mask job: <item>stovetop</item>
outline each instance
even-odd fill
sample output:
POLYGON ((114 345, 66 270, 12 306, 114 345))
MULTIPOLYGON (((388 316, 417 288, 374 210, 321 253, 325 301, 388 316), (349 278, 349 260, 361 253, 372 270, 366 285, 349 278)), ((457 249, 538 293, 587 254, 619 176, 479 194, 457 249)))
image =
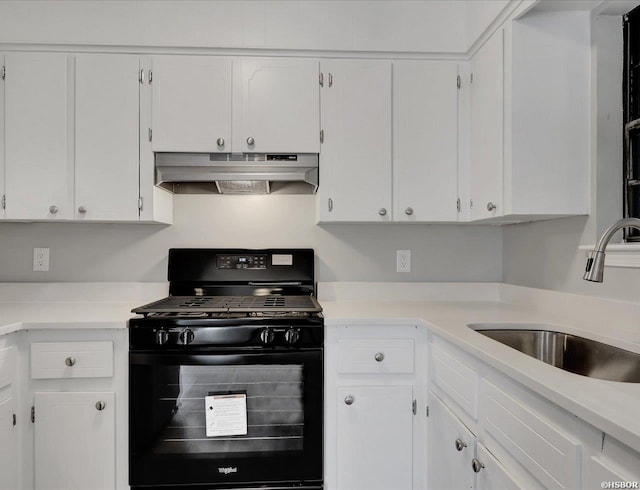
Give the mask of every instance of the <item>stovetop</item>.
POLYGON ((305 295, 271 295, 267 296, 170 296, 165 298, 134 309, 131 312, 147 316, 166 317, 219 318, 262 317, 281 317, 304 318, 312 314, 321 312, 322 308, 313 296, 305 295))

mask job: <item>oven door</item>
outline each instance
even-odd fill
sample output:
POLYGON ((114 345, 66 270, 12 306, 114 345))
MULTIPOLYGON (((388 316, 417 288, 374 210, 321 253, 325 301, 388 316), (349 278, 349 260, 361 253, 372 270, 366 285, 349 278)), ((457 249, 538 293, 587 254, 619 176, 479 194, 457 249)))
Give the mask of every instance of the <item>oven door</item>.
POLYGON ((322 415, 323 399, 322 349, 290 352, 230 353, 130 353, 130 485, 134 487, 169 485, 174 488, 181 485, 204 485, 208 488, 233 488, 237 486, 274 484, 298 486, 303 482, 319 488, 322 481, 322 415), (210 397, 207 406, 204 398, 222 394, 246 394, 246 435, 225 435, 207 436, 206 424, 211 422, 205 412, 212 409, 210 397))

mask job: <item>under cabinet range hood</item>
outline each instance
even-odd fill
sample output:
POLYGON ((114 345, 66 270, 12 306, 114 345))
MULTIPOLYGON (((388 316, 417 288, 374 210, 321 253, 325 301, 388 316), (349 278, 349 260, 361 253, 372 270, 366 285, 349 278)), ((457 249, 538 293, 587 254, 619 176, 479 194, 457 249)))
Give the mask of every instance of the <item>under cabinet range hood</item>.
POLYGON ((246 153, 239 154, 227 153, 161 153, 155 153, 156 184, 176 193, 189 194, 215 193, 232 194, 314 194, 318 186, 318 154, 268 154, 246 153))

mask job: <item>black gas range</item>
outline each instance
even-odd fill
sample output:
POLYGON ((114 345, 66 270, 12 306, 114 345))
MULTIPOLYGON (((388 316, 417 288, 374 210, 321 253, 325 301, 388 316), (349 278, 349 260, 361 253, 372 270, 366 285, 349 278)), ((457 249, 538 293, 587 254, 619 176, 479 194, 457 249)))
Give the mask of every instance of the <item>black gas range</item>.
POLYGON ((322 488, 323 311, 315 298, 314 253, 312 249, 170 249, 169 254, 169 296, 131 311, 139 315, 129 321, 130 355, 130 485, 134 488, 308 488, 322 488))

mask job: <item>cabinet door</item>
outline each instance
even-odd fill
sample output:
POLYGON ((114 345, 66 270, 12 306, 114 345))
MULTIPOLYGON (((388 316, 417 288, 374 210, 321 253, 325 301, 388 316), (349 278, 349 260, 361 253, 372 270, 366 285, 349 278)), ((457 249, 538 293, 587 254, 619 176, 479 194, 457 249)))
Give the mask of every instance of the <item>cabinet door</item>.
POLYGON ((20 488, 19 481, 20 462, 19 457, 19 445, 17 429, 14 420, 16 413, 16 401, 14 395, 16 364, 15 346, 0 350, 0 490, 14 490, 20 488))
POLYGON ((35 397, 35 488, 58 490, 115 489, 115 396, 114 392, 102 393, 52 393, 36 392, 35 397), (104 402, 104 407, 100 409, 99 402, 104 402))
POLYGON ((75 219, 137 221, 139 216, 138 204, 139 190, 139 80, 139 57, 134 55, 113 55, 88 54, 76 56, 75 143, 75 219))
POLYGON ((6 387, 0 390, 0 490, 13 490, 19 488, 19 470, 18 457, 19 449, 16 428, 13 422, 13 418, 16 412, 15 405, 15 401, 11 394, 11 387, 6 387))
POLYGON ((318 199, 320 221, 378 222, 391 220, 391 66, 390 62, 374 60, 329 60, 320 64, 324 79, 321 101, 324 138, 320 160, 320 182, 318 199))
POLYGON ((482 466, 477 476, 476 490, 520 490, 523 488, 515 479, 500 463, 482 444, 477 443, 477 459, 482 466))
POLYGON ((231 119, 232 95, 231 91, 232 63, 230 59, 207 56, 154 56, 151 87, 153 94, 152 117, 152 150, 162 152, 201 152, 210 153, 231 151, 231 119))
POLYGON ((71 61, 66 54, 50 53, 7 53, 5 57, 6 72, 5 87, 5 111, 6 219, 68 219, 73 218, 70 179, 71 163, 68 150, 69 100, 68 65, 71 61))
POLYGON ((413 456, 413 415, 412 410, 413 390, 411 386, 358 386, 337 388, 337 488, 352 490, 404 490, 411 489, 413 485, 412 462, 413 456))
POLYGON ((473 203, 471 214, 472 220, 489 218, 503 215, 503 171, 504 75, 503 55, 504 51, 504 31, 501 29, 492 35, 473 57, 471 61, 472 80, 471 92, 471 199, 473 203))
POLYGON ((287 60, 275 58, 267 58, 258 60, 241 60, 241 64, 242 108, 241 128, 239 132, 241 152, 316 153, 320 152, 319 117, 320 104, 319 97, 319 66, 317 61, 305 60, 287 60))
POLYGON ((603 482, 636 482, 640 480, 640 467, 636 466, 637 472, 634 474, 619 468, 618 462, 612 461, 605 457, 600 455, 592 455, 587 460, 583 467, 583 475, 582 488, 586 490, 595 490, 599 488, 604 488, 603 482))
POLYGON ((457 83, 458 63, 430 61, 426 62, 402 61, 393 64, 394 101, 393 128, 394 145, 393 172, 393 216, 395 221, 457 221, 457 162, 458 94, 457 83))
POLYGON ((473 489, 475 475, 472 469, 472 462, 475 455, 476 437, 458 419, 437 396, 430 392, 429 403, 428 436, 428 451, 427 476, 430 489, 473 489))
MULTIPOLYGON (((5 112, 4 108, 5 100, 4 79, 0 76, 0 157, 0 219, 5 218, 5 141, 4 116, 5 112)), ((0 70, 4 70, 4 55, 0 53, 0 70)))

